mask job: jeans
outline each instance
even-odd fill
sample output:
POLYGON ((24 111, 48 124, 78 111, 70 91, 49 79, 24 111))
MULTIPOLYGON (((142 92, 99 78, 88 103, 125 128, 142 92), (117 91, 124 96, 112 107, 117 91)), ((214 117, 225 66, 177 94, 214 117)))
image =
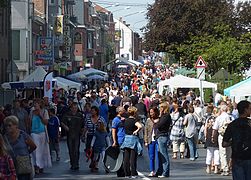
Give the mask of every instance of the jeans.
POLYGON ((233 158, 232 174, 233 180, 251 180, 251 170, 250 172, 251 166, 251 160, 234 160, 233 158))
POLYGON ((156 163, 157 165, 159 161, 158 158, 158 145, 157 141, 152 141, 148 146, 148 152, 150 164, 150 172, 154 172, 155 170, 155 161, 156 159, 156 163))
POLYGON ((158 138, 158 142, 159 150, 158 148, 159 154, 159 167, 157 173, 159 175, 166 176, 164 177, 169 177, 170 175, 170 162, 168 152, 168 145, 167 147, 169 140, 169 136, 161 136, 158 138))
POLYGON ((190 153, 190 160, 195 160, 195 158, 198 158, 198 154, 196 144, 197 140, 195 136, 194 136, 190 138, 187 138, 187 142, 189 147, 190 153))

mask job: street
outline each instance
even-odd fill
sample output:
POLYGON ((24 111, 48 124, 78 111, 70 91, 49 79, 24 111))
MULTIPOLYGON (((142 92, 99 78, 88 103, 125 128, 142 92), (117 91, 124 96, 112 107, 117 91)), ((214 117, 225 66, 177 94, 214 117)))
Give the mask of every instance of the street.
MULTIPOLYGON (((113 179, 126 179, 124 178, 117 178, 115 173, 106 174, 101 164, 99 166, 99 172, 91 173, 88 167, 90 165, 86 162, 86 158, 83 153, 84 146, 81 142, 80 170, 76 172, 70 171, 69 161, 69 157, 67 152, 67 148, 66 141, 61 141, 61 159, 58 163, 53 158, 53 168, 45 169, 44 174, 39 175, 34 177, 37 180, 46 180, 50 179, 55 180, 62 180, 91 179, 100 179, 104 180, 113 179)), ((231 176, 226 177, 219 175, 210 174, 210 175, 206 174, 205 169, 205 152, 206 152, 203 148, 199 148, 199 153, 200 157, 196 161, 192 162, 188 159, 183 159, 171 160, 171 176, 167 179, 174 180, 228 180, 232 179, 231 176)), ((146 176, 149 174, 148 160, 148 156, 145 148, 144 150, 144 155, 138 158, 138 168, 139 176, 137 179, 149 180, 150 179, 158 179, 156 178, 150 178, 146 176)))

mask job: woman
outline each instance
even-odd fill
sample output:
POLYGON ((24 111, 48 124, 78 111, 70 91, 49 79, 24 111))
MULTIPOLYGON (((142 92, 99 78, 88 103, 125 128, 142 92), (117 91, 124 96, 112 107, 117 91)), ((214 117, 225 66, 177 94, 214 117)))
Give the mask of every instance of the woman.
POLYGON ((170 140, 172 141, 173 147, 173 154, 172 158, 174 159, 178 159, 177 158, 178 151, 180 151, 180 158, 182 159, 184 158, 185 144, 185 135, 183 121, 184 120, 182 112, 181 113, 182 109, 180 108, 179 108, 178 104, 174 104, 173 107, 174 111, 171 114, 172 122, 172 126, 170 136, 170 140))
POLYGON ((191 104, 188 109, 188 113, 184 118, 183 126, 184 125, 186 126, 186 130, 185 133, 188 144, 188 145, 190 152, 190 160, 193 161, 197 158, 198 158, 198 154, 196 145, 197 143, 197 135, 198 137, 197 128, 197 117, 193 114, 194 112, 194 108, 191 104))
POLYGON ((36 145, 35 144, 29 135, 24 131, 19 129, 19 121, 17 117, 15 116, 9 116, 4 119, 4 124, 6 128, 6 134, 7 140, 10 146, 10 153, 11 153, 13 157, 12 158, 16 160, 16 162, 17 176, 18 180, 27 180, 31 179, 32 175, 32 170, 30 157, 30 153, 34 151, 36 149, 36 145), (24 157, 26 156, 27 161, 30 165, 31 166, 26 169, 30 168, 30 173, 28 172, 19 172, 18 163, 18 158, 20 157, 24 157))
MULTIPOLYGON (((84 136, 86 133, 86 145, 85 149, 86 153, 91 149, 91 142, 95 133, 99 123, 105 123, 105 120, 99 114, 99 108, 95 106, 92 106, 91 109, 91 116, 88 116, 90 117, 86 119, 84 131, 84 136)), ((89 167, 89 168, 93 169, 95 165, 95 161, 93 159, 93 154, 91 158, 91 163, 89 167)))
POLYGON ((168 152, 168 150, 169 134, 168 134, 170 126, 172 122, 171 117, 169 113, 170 111, 169 104, 165 102, 160 104, 160 117, 159 121, 154 124, 154 128, 157 129, 157 133, 156 137, 158 142, 159 150, 158 148, 159 154, 159 167, 157 171, 156 175, 161 178, 170 176, 170 162, 168 152))
POLYGON ((13 160, 11 157, 11 156, 8 155, 7 150, 5 145, 4 140, 1 134, 0 135, 0 179, 3 180, 16 180, 16 173, 13 160))
POLYGON ((142 148, 139 141, 138 134, 142 127, 141 123, 137 121, 135 117, 137 112, 137 108, 133 106, 132 106, 128 108, 128 112, 129 116, 125 121, 124 123, 125 133, 125 138, 123 143, 121 147, 121 149, 124 149, 124 168, 125 176, 128 177, 132 178, 136 178, 137 174, 137 169, 136 171, 137 163, 137 155, 141 153, 142 148))
POLYGON ((51 167, 51 159, 49 149, 49 140, 46 127, 48 123, 49 117, 48 112, 47 110, 43 108, 43 101, 39 99, 38 99, 34 101, 34 106, 30 113, 31 123, 32 123, 31 128, 31 136, 35 143, 37 147, 35 151, 33 153, 33 163, 35 167, 35 172, 36 174, 43 173, 43 169, 47 167, 51 167))
POLYGON ((147 119, 144 132, 144 139, 145 145, 148 149, 148 153, 150 162, 150 174, 147 176, 152 177, 156 176, 155 175, 155 171, 157 168, 155 170, 155 158, 158 165, 158 144, 156 140, 155 139, 156 130, 153 128, 154 122, 155 121, 159 118, 159 111, 157 107, 151 107, 150 110, 150 118, 147 119))

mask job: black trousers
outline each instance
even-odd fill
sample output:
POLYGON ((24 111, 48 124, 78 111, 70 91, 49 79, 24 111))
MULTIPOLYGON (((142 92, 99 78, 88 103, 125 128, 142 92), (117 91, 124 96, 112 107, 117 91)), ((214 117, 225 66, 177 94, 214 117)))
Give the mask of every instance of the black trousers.
POLYGON ((78 168, 79 166, 79 159, 80 151, 79 153, 80 143, 80 137, 69 137, 68 135, 67 140, 67 144, 69 152, 70 159, 70 163, 73 168, 78 168))
POLYGON ((124 155, 124 166, 125 176, 137 176, 137 170, 136 172, 137 164, 136 166, 137 162, 137 152, 133 149, 125 148, 124 155))

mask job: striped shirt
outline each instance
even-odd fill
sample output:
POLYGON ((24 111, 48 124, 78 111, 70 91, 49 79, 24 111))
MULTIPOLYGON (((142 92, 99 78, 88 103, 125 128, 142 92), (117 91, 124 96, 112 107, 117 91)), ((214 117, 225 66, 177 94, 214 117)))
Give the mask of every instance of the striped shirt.
POLYGON ((91 117, 89 117, 87 118, 85 123, 85 127, 87 130, 87 135, 94 135, 97 127, 100 121, 101 122, 106 124, 104 118, 100 116, 99 115, 97 122, 94 124, 92 121, 91 117))

